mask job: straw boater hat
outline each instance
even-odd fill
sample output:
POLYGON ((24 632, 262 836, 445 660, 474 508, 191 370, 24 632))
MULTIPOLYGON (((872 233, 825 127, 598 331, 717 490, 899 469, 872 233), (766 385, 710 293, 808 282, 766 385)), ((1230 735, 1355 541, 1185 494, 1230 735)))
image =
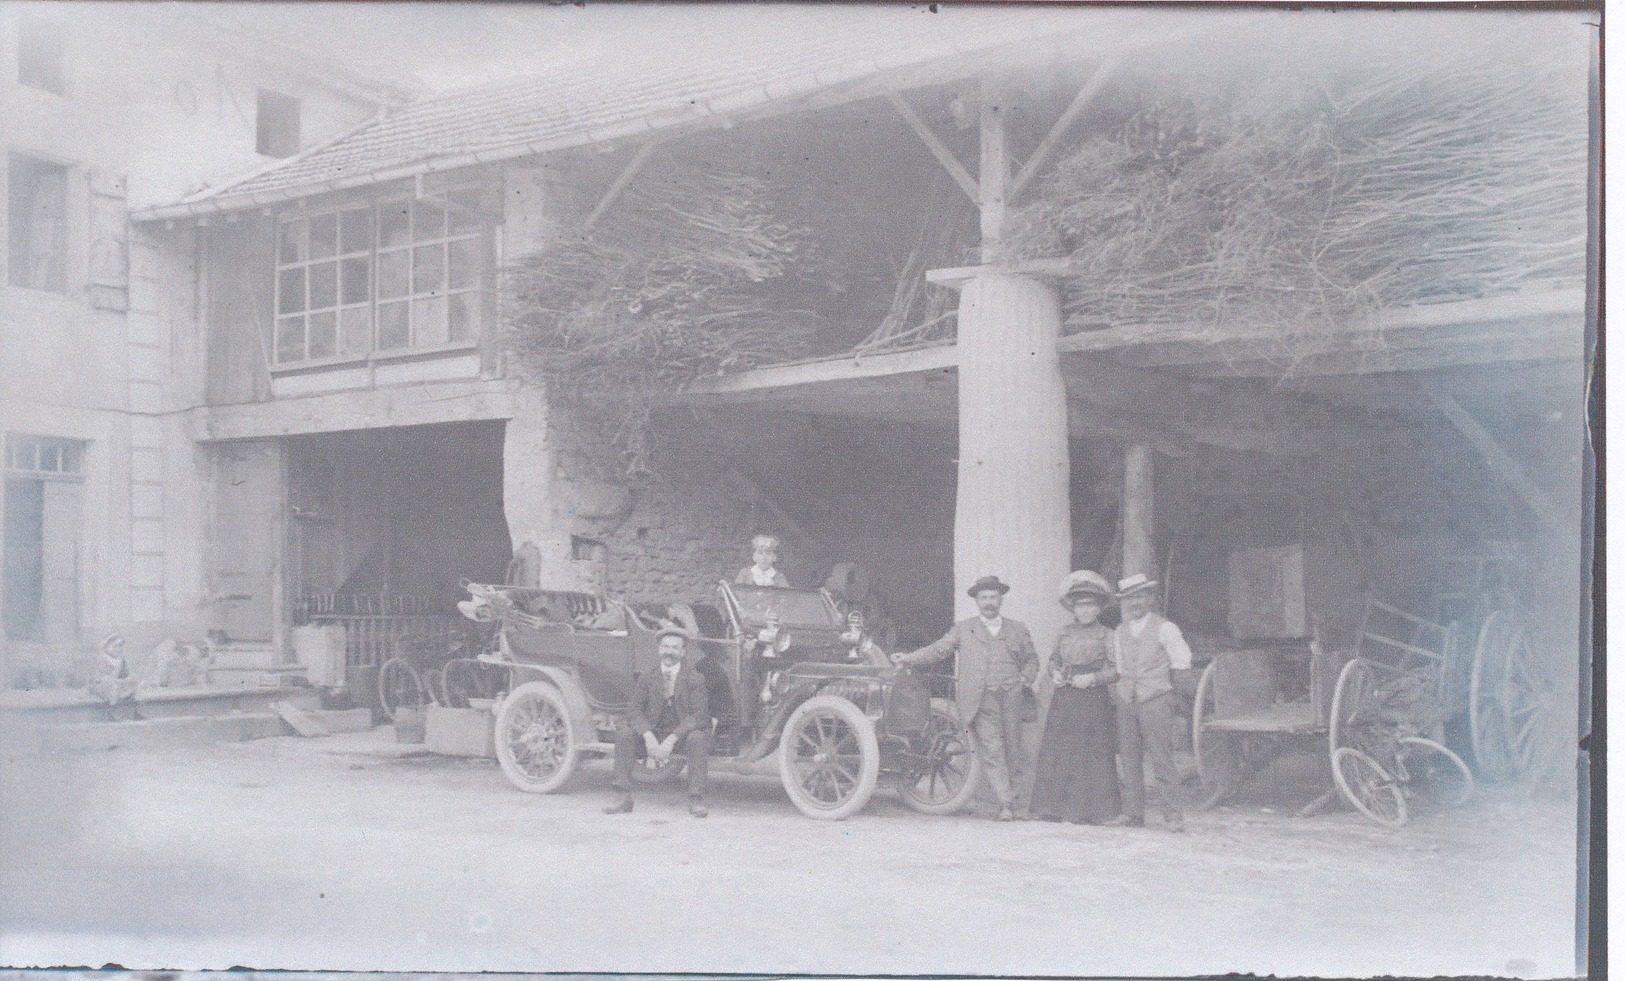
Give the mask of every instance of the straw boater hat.
POLYGON ((1079 570, 1071 573, 1063 580, 1060 590, 1060 603, 1069 609, 1077 599, 1088 597, 1107 602, 1116 597, 1107 579, 1092 570, 1079 570))
POLYGON ((684 640, 686 645, 687 641, 693 639, 691 635, 686 631, 680 628, 674 627, 667 627, 657 631, 655 638, 657 642, 667 636, 675 636, 684 640))
POLYGON ((1002 595, 1008 593, 1012 587, 1002 582, 997 575, 982 576, 972 584, 967 591, 967 595, 973 598, 982 591, 990 589, 996 590, 1002 595))
POLYGON ((1158 581, 1149 578, 1143 574, 1136 574, 1118 581, 1117 598, 1122 599, 1132 595, 1156 589, 1159 585, 1158 581))

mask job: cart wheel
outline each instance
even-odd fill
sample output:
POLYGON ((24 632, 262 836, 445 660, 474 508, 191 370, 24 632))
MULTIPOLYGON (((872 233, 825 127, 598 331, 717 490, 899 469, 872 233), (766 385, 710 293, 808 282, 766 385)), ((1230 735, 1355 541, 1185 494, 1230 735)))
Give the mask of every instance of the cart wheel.
POLYGON ((1334 690, 1329 720, 1329 745, 1334 753, 1337 748, 1350 745, 1359 731, 1374 724, 1377 706, 1373 695, 1375 682, 1373 669, 1366 659, 1355 657, 1348 661, 1340 671, 1334 690))
POLYGON ((380 667, 377 683, 379 701, 386 714, 393 718, 399 708, 423 706, 426 698, 421 681, 416 671, 401 657, 391 657, 380 667))
POLYGON ((502 701, 495 722, 495 743, 498 760, 503 772, 516 787, 530 793, 549 793, 561 788, 573 774, 577 763, 576 736, 566 703, 555 687, 547 682, 533 681, 520 685, 502 701))
POLYGON ((799 706, 790 716, 781 738, 780 777, 793 803, 807 816, 830 820, 846 818, 864 807, 876 787, 879 768, 879 747, 872 722, 855 704, 837 695, 816 695, 799 706))
POLYGON ((931 715, 924 737, 931 747, 920 772, 901 775, 897 782, 897 790, 904 803, 912 809, 925 814, 942 815, 957 813, 973 796, 980 782, 982 763, 974 748, 965 741, 953 702, 946 699, 931 699, 931 715))
POLYGON ((1198 808, 1204 810, 1219 803, 1237 789, 1243 765, 1243 741, 1239 734, 1206 730, 1206 723, 1212 719, 1215 707, 1214 677, 1217 663, 1210 663, 1200 675, 1192 710, 1192 746, 1199 777, 1208 796, 1198 808))
POLYGON ((1474 759, 1481 774, 1490 780, 1511 780, 1527 775, 1546 762, 1554 734, 1559 732, 1557 699, 1554 686, 1536 663, 1525 626, 1505 611, 1497 610, 1484 619, 1473 654, 1469 698, 1469 727, 1474 759))
POLYGON ((1407 794, 1426 810, 1438 810, 1460 806, 1471 796, 1474 788, 1474 779, 1469 769, 1457 754, 1437 742, 1422 737, 1407 736, 1399 738, 1396 754, 1396 769, 1407 794))
POLYGON ((1395 779, 1374 759, 1362 751, 1349 746, 1342 746, 1332 749, 1333 774, 1337 785, 1344 798, 1360 812, 1378 823, 1393 827, 1403 826, 1408 821, 1408 812, 1404 798, 1395 779))

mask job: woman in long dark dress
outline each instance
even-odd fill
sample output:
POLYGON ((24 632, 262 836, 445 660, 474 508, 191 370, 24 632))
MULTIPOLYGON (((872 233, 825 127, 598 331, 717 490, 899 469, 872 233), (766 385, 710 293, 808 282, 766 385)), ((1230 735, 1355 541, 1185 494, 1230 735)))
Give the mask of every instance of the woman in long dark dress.
POLYGON ((1071 574, 1063 585, 1061 602, 1071 610, 1075 620, 1063 629, 1049 663, 1055 687, 1037 760, 1031 811, 1037 819, 1099 824, 1119 815, 1121 808, 1115 762, 1115 717, 1109 686, 1118 677, 1111 648, 1113 633, 1097 621, 1113 594, 1109 584, 1095 572, 1084 570, 1071 574))

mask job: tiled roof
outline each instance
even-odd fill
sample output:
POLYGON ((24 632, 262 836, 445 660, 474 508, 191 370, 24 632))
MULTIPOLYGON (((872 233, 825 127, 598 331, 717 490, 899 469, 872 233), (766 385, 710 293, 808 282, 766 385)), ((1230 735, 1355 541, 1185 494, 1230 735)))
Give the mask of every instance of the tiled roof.
POLYGON ((1106 29, 1119 22, 1100 12, 942 7, 942 14, 926 14, 922 8, 865 11, 865 16, 813 20, 820 32, 781 27, 757 36, 678 37, 635 51, 607 49, 596 58, 583 58, 538 75, 424 100, 391 112, 334 141, 233 183, 199 192, 176 204, 149 209, 138 218, 154 219, 245 208, 431 171, 646 135, 663 130, 711 126, 876 94, 887 84, 920 84, 970 75, 996 53, 1017 48, 1030 57, 1034 41, 1052 38, 1064 45, 1081 29, 1097 51, 1106 29))

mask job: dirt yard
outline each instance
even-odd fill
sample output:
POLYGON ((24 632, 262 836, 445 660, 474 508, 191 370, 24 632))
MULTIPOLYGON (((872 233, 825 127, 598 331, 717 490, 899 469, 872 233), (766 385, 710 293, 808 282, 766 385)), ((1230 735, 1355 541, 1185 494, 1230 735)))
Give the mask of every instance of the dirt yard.
POLYGON ((1177 975, 1236 971, 1321 976, 1472 974, 1548 977, 1574 974, 1575 830, 1572 805, 1493 787, 1466 809, 1387 831, 1344 809, 1306 820, 1252 806, 1192 815, 1189 834, 917 816, 883 793, 857 818, 827 824, 802 818, 771 779, 719 776, 707 820, 690 818, 676 788, 644 793, 634 814, 606 818, 608 763, 589 764, 564 795, 540 797, 513 791, 493 762, 379 754, 390 731, 315 739, 279 738, 195 748, 44 755, 8 738, 0 792, 0 964, 414 970, 643 971, 1015 975, 1177 975))

